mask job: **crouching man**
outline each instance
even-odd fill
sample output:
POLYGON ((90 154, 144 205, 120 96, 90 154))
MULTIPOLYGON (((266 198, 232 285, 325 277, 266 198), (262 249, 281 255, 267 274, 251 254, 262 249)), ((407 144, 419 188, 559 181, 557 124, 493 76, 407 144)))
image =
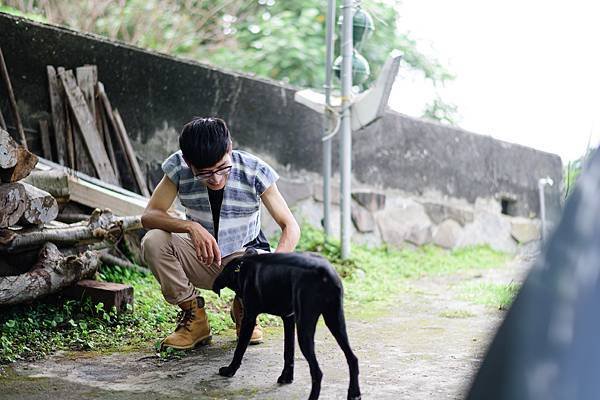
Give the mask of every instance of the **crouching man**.
MULTIPOLYGON (((269 244, 260 228, 261 201, 283 231, 275 252, 292 252, 299 239, 300 229, 276 185, 277 173, 262 160, 246 152, 233 150, 230 133, 224 121, 217 118, 195 118, 184 126, 179 138, 180 150, 167 158, 162 165, 164 176, 156 188, 142 216, 142 224, 148 231, 142 241, 143 258, 160 284, 162 293, 166 301, 182 309, 176 330, 162 341, 163 346, 179 349, 187 349, 210 342, 211 332, 204 306, 204 299, 196 294, 196 288, 211 290, 214 281, 224 266, 233 259, 243 254, 245 248, 251 247, 261 251, 270 251, 269 244), (186 210, 186 220, 176 218, 167 213, 177 196, 186 210)), ((243 306, 237 297, 232 304, 231 314, 235 321, 238 334, 243 312, 243 306)), ((257 325, 253 331, 251 343, 262 342, 262 329, 257 325)))

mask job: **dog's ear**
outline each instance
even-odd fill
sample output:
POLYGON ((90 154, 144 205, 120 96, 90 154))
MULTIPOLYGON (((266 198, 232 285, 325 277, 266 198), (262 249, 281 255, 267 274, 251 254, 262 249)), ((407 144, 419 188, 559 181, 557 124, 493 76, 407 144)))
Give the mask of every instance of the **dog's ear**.
POLYGON ((225 286, 223 280, 224 282, 224 279, 222 275, 220 274, 215 280, 212 287, 212 289, 220 298, 220 292, 225 286))

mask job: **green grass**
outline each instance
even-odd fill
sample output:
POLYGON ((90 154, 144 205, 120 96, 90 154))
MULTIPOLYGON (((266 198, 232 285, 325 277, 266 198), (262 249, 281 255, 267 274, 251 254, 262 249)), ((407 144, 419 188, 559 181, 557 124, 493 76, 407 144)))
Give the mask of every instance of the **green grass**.
POLYGON ((520 285, 512 282, 508 284, 498 284, 482 282, 475 283, 471 282, 461 286, 459 289, 459 298, 478 304, 481 304, 502 310, 506 310, 510 307, 520 288, 520 285))
MULTIPOLYGON (((132 270, 113 266, 102 266, 97 276, 102 280, 129 284, 134 287, 135 303, 133 311, 122 315, 104 312, 101 306, 80 301, 70 300, 55 296, 29 305, 20 305, 4 309, 0 314, 0 364, 22 359, 33 359, 42 357, 57 350, 127 351, 154 346, 174 328, 178 309, 166 303, 163 298, 158 284, 153 276, 144 276, 132 270)), ((375 317, 388 310, 399 294, 407 288, 410 280, 427 275, 450 274, 461 271, 497 267, 508 261, 508 256, 492 250, 487 246, 468 248, 450 252, 434 247, 426 247, 415 250, 395 250, 384 247, 375 248, 353 245, 350 259, 341 260, 339 243, 335 241, 324 242, 323 232, 305 225, 298 250, 319 252, 329 259, 344 279, 346 312, 361 318, 375 317)), ((229 309, 234 293, 225 289, 220 297, 210 291, 201 291, 206 300, 210 323, 214 334, 232 334, 233 324, 229 315, 229 309)), ((262 326, 281 326, 280 318, 261 314, 260 319, 262 326)), ((170 357, 178 357, 178 352, 169 351, 161 355, 170 357)))
POLYGON ((299 246, 302 250, 319 252, 329 259, 344 280, 346 309, 359 310, 359 316, 363 317, 369 314, 377 315, 381 311, 385 311, 401 291, 406 289, 409 280, 424 276, 450 274, 470 270, 487 269, 501 266, 509 259, 509 255, 493 250, 488 246, 469 247, 453 251, 448 251, 432 246, 427 246, 413 250, 397 250, 386 247, 372 248, 353 244, 349 259, 342 261, 339 241, 331 241, 324 244, 324 232, 311 227, 303 227, 302 236, 299 246))

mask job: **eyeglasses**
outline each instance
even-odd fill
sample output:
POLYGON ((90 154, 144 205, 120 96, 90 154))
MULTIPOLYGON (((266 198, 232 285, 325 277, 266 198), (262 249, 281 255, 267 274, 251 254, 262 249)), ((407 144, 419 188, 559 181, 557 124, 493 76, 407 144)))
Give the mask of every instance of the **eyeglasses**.
POLYGON ((232 169, 232 168, 231 164, 230 166, 226 166, 212 171, 208 171, 197 173, 193 172, 195 178, 202 180, 206 180, 210 179, 213 175, 224 176, 229 175, 232 169))

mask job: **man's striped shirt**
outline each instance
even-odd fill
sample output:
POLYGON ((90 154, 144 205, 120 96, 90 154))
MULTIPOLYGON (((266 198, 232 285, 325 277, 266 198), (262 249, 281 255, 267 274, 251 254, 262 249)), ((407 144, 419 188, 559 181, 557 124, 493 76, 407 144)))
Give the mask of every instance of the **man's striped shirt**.
MULTIPOLYGON (((258 157, 244 151, 234 150, 231 157, 232 161, 232 169, 225 186, 223 194, 223 201, 221 206, 217 241, 223 258, 236 251, 257 237, 260 231, 260 197, 280 176, 266 163, 258 157)), ((183 158, 180 150, 167 158, 162 165, 163 171, 173 183, 177 186, 180 202, 186 209, 186 215, 188 219, 198 222, 214 236, 214 230, 212 213, 207 188, 199 179, 195 177, 183 158)))

